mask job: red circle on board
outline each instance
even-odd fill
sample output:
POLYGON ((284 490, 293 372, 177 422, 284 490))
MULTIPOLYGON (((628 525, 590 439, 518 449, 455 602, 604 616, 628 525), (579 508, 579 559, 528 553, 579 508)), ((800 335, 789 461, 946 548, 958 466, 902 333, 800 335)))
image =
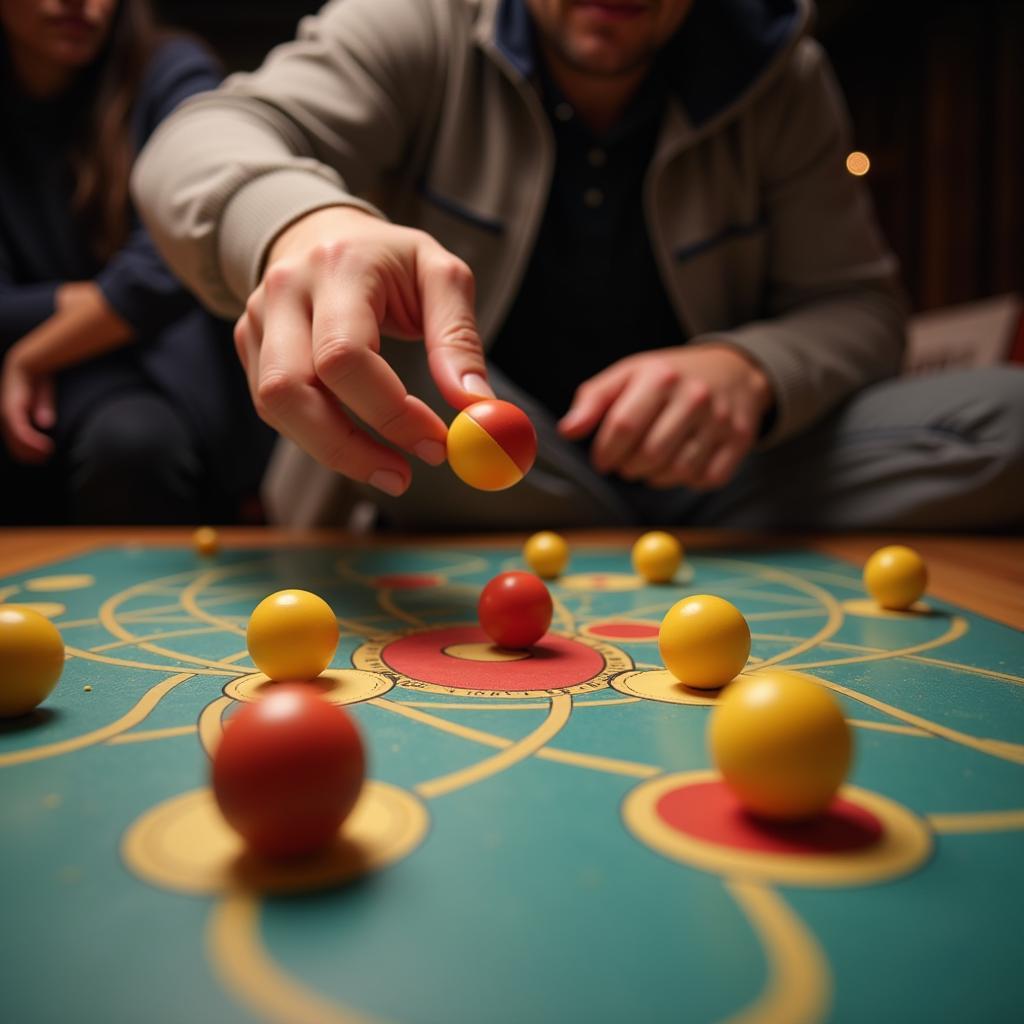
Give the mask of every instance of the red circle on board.
POLYGON ((683 785, 664 794, 657 802, 655 812, 661 821, 677 832, 696 839, 733 849, 792 855, 818 855, 832 853, 849 853, 871 846, 881 838, 884 829, 878 818, 864 807, 837 797, 825 812, 808 821, 792 823, 773 822, 748 814, 723 782, 715 781, 683 785))
POLYGON ((586 628, 588 633, 605 639, 617 639, 621 640, 640 639, 653 639, 659 636, 659 626, 650 624, 629 622, 608 621, 599 623, 588 624, 586 628))
POLYGON ((372 586, 382 589, 421 589, 439 586, 445 582, 443 578, 435 574, 395 573, 397 574, 386 574, 374 577, 370 581, 372 586))
POLYGON ((380 653, 381 660, 390 668, 412 679, 458 689, 524 692, 558 689, 586 682, 600 674, 606 663, 600 652, 575 640, 548 634, 521 659, 508 661, 481 661, 464 659, 445 653, 445 649, 460 644, 491 644, 490 638, 479 627, 467 625, 441 628, 408 635, 386 645, 380 653))

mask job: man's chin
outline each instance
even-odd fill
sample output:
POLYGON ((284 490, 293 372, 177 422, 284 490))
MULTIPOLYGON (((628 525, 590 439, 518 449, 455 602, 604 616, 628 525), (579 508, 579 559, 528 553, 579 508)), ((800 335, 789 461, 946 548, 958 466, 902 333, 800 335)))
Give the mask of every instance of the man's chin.
POLYGON ((615 77, 630 74, 650 63, 652 56, 649 52, 637 53, 623 50, 620 46, 613 45, 601 40, 587 40, 563 49, 562 56, 574 70, 597 77, 615 77))

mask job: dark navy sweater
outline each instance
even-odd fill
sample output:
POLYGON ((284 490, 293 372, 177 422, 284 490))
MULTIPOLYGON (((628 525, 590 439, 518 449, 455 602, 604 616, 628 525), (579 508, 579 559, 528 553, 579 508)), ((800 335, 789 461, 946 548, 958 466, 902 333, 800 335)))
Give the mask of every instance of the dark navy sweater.
MULTIPOLYGON (((195 308, 195 303, 163 263, 134 213, 131 232, 123 247, 101 266, 92 253, 88 238, 78 225, 71 207, 73 184, 68 155, 73 136, 89 99, 89 89, 79 84, 55 99, 39 101, 22 94, 12 78, 9 59, 0 36, 0 230, 0 353, 53 313, 57 286, 68 281, 92 280, 97 284, 114 310, 134 328, 141 343, 195 308)), ((197 42, 174 36, 157 48, 146 70, 131 115, 132 138, 136 153, 163 118, 188 96, 216 87, 221 76, 213 59, 197 42)))

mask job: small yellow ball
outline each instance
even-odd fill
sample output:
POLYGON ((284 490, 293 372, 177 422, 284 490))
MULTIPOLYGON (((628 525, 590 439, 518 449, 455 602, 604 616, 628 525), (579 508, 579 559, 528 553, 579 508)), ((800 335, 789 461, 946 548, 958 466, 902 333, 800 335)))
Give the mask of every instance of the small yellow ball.
POLYGON ((259 603, 251 614, 247 630, 247 644, 250 655, 257 668, 272 680, 308 680, 318 677, 330 663, 339 639, 339 626, 331 608, 321 597, 306 591, 293 589, 276 592, 259 603))
POLYGON ((569 545, 561 535, 550 531, 541 531, 530 536, 524 544, 523 557, 528 566, 541 578, 550 579, 557 577, 565 571, 570 557, 569 545))
POLYGON ((747 810, 764 817, 782 821, 796 821, 808 818, 827 808, 848 773, 852 756, 853 738, 837 701, 824 687, 806 675, 791 671, 771 669, 746 675, 723 692, 709 722, 708 738, 711 755, 725 782, 747 810))
POLYGON ((686 686, 702 689, 719 688, 731 682, 743 669, 749 656, 751 640, 748 624, 737 608, 728 601, 713 595, 695 595, 677 602, 664 617, 659 632, 659 651, 668 671, 686 686))
POLYGON ((635 572, 649 583, 666 583, 672 580, 682 561, 684 552, 681 543, 672 535, 663 531, 651 531, 641 536, 634 544, 632 550, 632 562, 635 572))
POLYGON ((193 534, 193 545, 198 554, 205 557, 211 557, 217 554, 219 550, 219 535, 213 527, 203 526, 196 529, 193 534))
POLYGON ((64 644, 59 631, 48 619, 34 610, 14 605, 0 606, 0 717, 11 717, 27 714, 42 702, 53 690, 62 672, 64 664, 64 644))
POLYGON ((927 586, 927 569, 923 559, 915 550, 900 544, 880 548, 872 554, 865 565, 863 577, 866 589, 882 608, 893 610, 903 610, 911 607, 924 593, 927 586))

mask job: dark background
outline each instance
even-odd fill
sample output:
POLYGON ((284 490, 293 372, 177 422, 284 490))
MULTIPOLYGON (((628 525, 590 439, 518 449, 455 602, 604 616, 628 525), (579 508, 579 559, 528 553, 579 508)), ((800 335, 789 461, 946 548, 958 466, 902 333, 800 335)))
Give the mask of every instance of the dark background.
MULTIPOLYGON (((855 147, 868 153, 873 165, 867 177, 885 233, 901 261, 905 282, 918 311, 1012 291, 1024 293, 1024 67, 1024 3, 1019 0, 933 0, 819 0, 816 34, 830 54, 852 112, 855 147)), ((156 5, 167 22, 195 31, 209 42, 230 71, 255 67, 270 47, 292 36, 299 17, 320 7, 319 2, 265 0, 163 0, 156 5)))

